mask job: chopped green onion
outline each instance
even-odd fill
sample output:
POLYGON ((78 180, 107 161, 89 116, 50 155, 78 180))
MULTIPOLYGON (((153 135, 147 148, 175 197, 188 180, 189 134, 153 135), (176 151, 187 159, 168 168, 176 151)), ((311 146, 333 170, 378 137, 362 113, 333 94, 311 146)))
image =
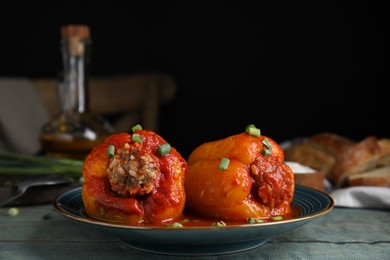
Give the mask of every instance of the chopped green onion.
POLYGON ((248 223, 251 224, 264 223, 264 220, 262 219, 250 217, 248 220, 248 223))
POLYGON ((249 133, 249 128, 256 128, 254 124, 250 124, 246 126, 245 131, 247 133, 249 133))
POLYGON ((178 222, 175 222, 171 224, 170 227, 176 228, 180 228, 184 226, 182 224, 178 222))
POLYGON ((273 148, 272 147, 270 143, 269 142, 268 138, 264 138, 262 141, 263 144, 269 149, 273 148))
POLYGON ((109 145, 108 148, 108 154, 109 158, 112 158, 114 155, 115 151, 115 147, 113 145, 109 145))
POLYGON ((251 216, 248 220, 248 223, 251 224, 255 224, 256 222, 256 220, 252 217, 251 216))
MULTIPOLYGON (((7 174, 23 176, 31 176, 45 174, 55 174, 68 177, 73 180, 77 180, 82 174, 83 160, 78 160, 66 158, 58 158, 46 156, 42 156, 28 155, 17 153, 0 153, 0 174, 7 174)), ((12 182, 8 182, 1 184, 6 186, 11 185, 12 187, 12 182)))
POLYGON ((270 149, 266 148, 264 149, 263 149, 261 153, 263 154, 261 155, 268 156, 272 154, 272 151, 270 149))
POLYGON ((249 135, 257 137, 260 137, 261 134, 260 129, 256 128, 250 128, 249 131, 249 135))
POLYGON ((281 220, 284 218, 281 216, 274 216, 271 218, 275 221, 281 220))
POLYGON ((169 143, 165 143, 165 144, 159 146, 158 149, 158 153, 161 155, 165 155, 169 153, 171 149, 171 147, 169 143))
POLYGON ((133 133, 138 130, 142 130, 142 126, 139 124, 136 125, 132 127, 132 131, 133 133))
POLYGON ((271 149, 272 147, 270 143, 269 142, 268 138, 264 138, 262 141, 262 142, 265 147, 266 148, 262 150, 262 154, 265 155, 271 155, 272 153, 271 149))
POLYGON ((138 143, 142 142, 143 139, 142 138, 140 134, 133 134, 132 137, 132 141, 135 142, 140 142, 138 143))
POLYGON ((223 159, 222 157, 218 167, 219 169, 224 171, 227 170, 230 162, 231 161, 227 158, 223 157, 223 159))
POLYGON ((212 223, 211 227, 212 226, 215 226, 222 227, 226 226, 226 223, 223 221, 220 221, 212 223))
POLYGON ((253 124, 251 124, 247 126, 245 130, 245 132, 252 136, 259 137, 260 137, 261 133, 260 129, 255 127, 255 125, 253 124))
POLYGON ((12 207, 8 209, 8 215, 11 216, 15 216, 19 215, 19 209, 14 207, 12 207))

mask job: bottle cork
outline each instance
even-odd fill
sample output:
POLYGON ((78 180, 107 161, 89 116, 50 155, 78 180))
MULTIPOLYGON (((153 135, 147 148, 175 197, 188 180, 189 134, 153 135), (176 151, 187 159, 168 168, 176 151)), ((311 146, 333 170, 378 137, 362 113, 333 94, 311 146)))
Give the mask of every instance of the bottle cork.
POLYGON ((89 26, 85 25, 73 24, 69 24, 71 25, 66 25, 61 28, 61 37, 64 38, 70 38, 74 37, 85 38, 90 38, 90 31, 89 26))
POLYGON ((85 43, 89 42, 90 40, 90 30, 88 25, 78 24, 70 24, 62 27, 61 28, 61 37, 63 41, 68 41, 69 43, 68 47, 70 52, 71 57, 72 56, 76 56, 77 57, 84 56, 85 52, 85 43))

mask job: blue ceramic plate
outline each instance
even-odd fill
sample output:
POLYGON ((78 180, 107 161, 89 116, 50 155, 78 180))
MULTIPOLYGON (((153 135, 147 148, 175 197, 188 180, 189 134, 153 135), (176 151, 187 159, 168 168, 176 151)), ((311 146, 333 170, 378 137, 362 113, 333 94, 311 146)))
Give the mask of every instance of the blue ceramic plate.
POLYGON ((56 198, 53 203, 55 209, 64 216, 83 223, 94 226, 102 231, 118 238, 126 245, 131 248, 151 253, 167 254, 172 255, 216 255, 234 253, 255 248, 265 243, 271 237, 289 231, 306 223, 331 211, 334 206, 334 202, 331 197, 324 193, 314 189, 303 186, 296 185, 294 197, 292 205, 298 209, 298 215, 292 219, 256 224, 230 225, 223 227, 213 227, 209 226, 201 227, 185 227, 181 228, 163 227, 144 227, 120 225, 97 220, 86 215, 81 195, 81 187, 73 189, 64 193, 56 198))

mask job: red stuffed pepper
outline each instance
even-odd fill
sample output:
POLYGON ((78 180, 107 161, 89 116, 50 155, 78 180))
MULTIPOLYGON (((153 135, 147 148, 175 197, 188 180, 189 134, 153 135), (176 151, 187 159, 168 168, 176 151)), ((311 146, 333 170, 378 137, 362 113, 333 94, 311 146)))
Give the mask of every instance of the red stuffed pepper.
POLYGON ((104 143, 95 147, 86 158, 83 168, 84 183, 82 187, 82 197, 86 212, 91 217, 107 221, 132 225, 146 223, 159 225, 167 221, 173 220, 181 215, 184 208, 186 197, 184 182, 188 167, 186 162, 178 152, 165 141, 162 137, 151 131, 139 129, 132 134, 125 133, 115 134, 106 139, 104 143))

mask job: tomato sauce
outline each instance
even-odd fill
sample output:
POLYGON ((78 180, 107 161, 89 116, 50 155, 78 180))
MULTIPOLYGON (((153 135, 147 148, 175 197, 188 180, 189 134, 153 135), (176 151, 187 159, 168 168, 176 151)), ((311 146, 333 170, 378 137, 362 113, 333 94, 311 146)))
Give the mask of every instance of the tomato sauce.
MULTIPOLYGON (((180 224, 182 227, 201 228, 209 227, 218 225, 225 226, 233 226, 249 224, 251 223, 247 220, 228 220, 206 217, 198 216, 194 214, 184 211, 178 218, 172 219, 168 219, 159 223, 152 223, 142 222, 137 225, 132 224, 120 223, 124 225, 142 227, 175 227, 175 225, 180 224)), ((291 206, 291 210, 288 214, 284 214, 280 219, 272 219, 274 218, 263 219, 259 222, 252 224, 257 224, 282 221, 293 219, 299 216, 300 211, 297 207, 291 206)), ((100 221, 105 221, 110 224, 107 220, 97 219, 100 221)), ((119 224, 118 222, 113 222, 111 223, 119 224)))
MULTIPOLYGON (((170 226, 174 223, 179 223, 185 227, 207 227, 211 226, 218 225, 218 222, 226 224, 226 226, 230 226, 239 225, 249 224, 248 220, 227 220, 208 217, 197 216, 197 215, 186 212, 184 212, 180 217, 174 220, 167 221, 167 222, 162 224, 170 226)), ((293 206, 291 208, 291 212, 287 214, 283 215, 281 220, 273 219, 274 218, 262 219, 263 223, 275 222, 283 220, 287 220, 295 218, 299 216, 299 209, 293 206)), ((156 226, 151 224, 143 223, 139 226, 156 226)))

